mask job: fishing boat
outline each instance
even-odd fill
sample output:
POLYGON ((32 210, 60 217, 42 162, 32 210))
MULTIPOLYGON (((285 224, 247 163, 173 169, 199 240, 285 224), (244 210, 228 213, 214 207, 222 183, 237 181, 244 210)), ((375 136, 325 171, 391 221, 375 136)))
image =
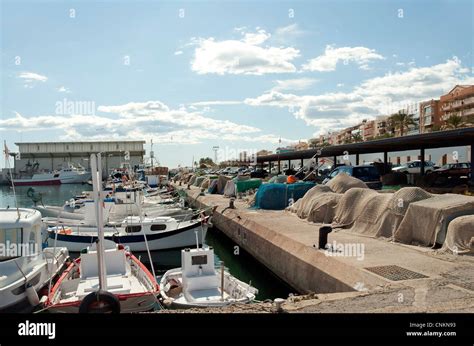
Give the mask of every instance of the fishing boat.
POLYGON ((220 269, 216 271, 214 259, 214 252, 212 247, 198 248, 191 249, 185 249, 181 251, 181 268, 172 269, 166 272, 162 277, 160 281, 160 294, 165 306, 177 308, 210 307, 220 307, 235 303, 248 303, 254 300, 258 290, 250 285, 239 280, 233 276, 226 270, 222 263, 220 269))
MULTIPOLYGON (((203 244, 209 224, 209 216, 202 216, 198 218, 185 221, 179 221, 172 217, 167 216, 151 218, 136 216, 125 217, 122 222, 115 224, 109 222, 104 229, 105 239, 129 247, 130 251, 146 251, 147 241, 150 251, 160 250, 179 249, 191 246, 195 243, 195 232, 199 233, 199 243, 203 244)), ((79 252, 86 247, 94 243, 97 239, 97 227, 80 223, 85 221, 75 220, 65 223, 56 222, 54 218, 47 220, 49 225, 56 225, 48 228, 48 244, 52 244, 55 242, 60 246, 65 246, 72 252, 79 252)))
POLYGON ((105 275, 104 286, 100 289, 99 285, 98 252, 96 243, 82 252, 80 257, 73 261, 58 280, 52 289, 45 304, 45 308, 50 312, 59 313, 100 312, 106 312, 110 311, 126 313, 149 311, 154 309, 159 291, 159 286, 154 277, 146 267, 133 255, 121 245, 105 241, 106 247, 103 253, 105 265, 105 275), (101 307, 93 302, 102 301, 101 307))
POLYGON ((44 307, 50 312, 61 312, 65 313, 78 312, 84 313, 95 312, 123 312, 127 313, 147 311, 154 308, 159 290, 159 286, 156 281, 153 268, 153 274, 133 255, 121 245, 105 239, 103 227, 103 195, 99 178, 100 173, 98 169, 101 165, 101 159, 100 155, 91 154, 91 160, 92 174, 97 225, 97 237, 93 244, 82 251, 80 257, 74 261, 60 277, 49 294, 44 307))
POLYGON ((83 167, 77 167, 71 164, 72 163, 68 163, 58 171, 48 172, 38 172, 28 177, 24 178, 13 179, 13 183, 17 186, 26 186, 49 185, 70 184, 85 183, 89 180, 91 176, 90 172, 86 171, 83 167))
POLYGON ((64 268, 69 256, 67 248, 61 247, 42 248, 41 233, 43 226, 41 219, 41 214, 36 210, 21 208, 17 209, 0 209, 0 312, 26 311, 39 304, 39 296, 43 290, 49 286, 64 268))

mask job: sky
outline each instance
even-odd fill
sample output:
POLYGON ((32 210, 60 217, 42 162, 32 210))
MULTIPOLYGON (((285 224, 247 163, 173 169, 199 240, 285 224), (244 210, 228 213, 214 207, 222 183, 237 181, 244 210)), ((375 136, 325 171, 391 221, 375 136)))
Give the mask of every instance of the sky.
MULTIPOLYGON (((1 0, 1 33, 0 140, 5 140, 11 152, 17 150, 15 142, 40 141, 145 140, 148 154, 153 139, 155 156, 161 164, 171 167, 188 166, 200 157, 214 157, 213 146, 219 146, 219 160, 230 159, 241 150, 252 152, 262 149, 270 150, 356 124, 362 120, 394 112, 408 104, 439 97, 457 84, 474 84, 473 36, 473 4, 471 0, 445 1, 203 1, 26 1, 1 0)), ((0 166, 6 165, 2 155, 0 166)))

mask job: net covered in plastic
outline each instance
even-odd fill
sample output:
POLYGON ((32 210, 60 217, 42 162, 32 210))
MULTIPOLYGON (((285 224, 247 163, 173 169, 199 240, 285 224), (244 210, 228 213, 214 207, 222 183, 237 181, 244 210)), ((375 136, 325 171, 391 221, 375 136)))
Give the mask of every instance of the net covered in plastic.
POLYGON ((368 236, 375 237, 381 237, 392 238, 402 221, 410 204, 422 200, 433 197, 433 195, 420 188, 416 187, 404 187, 394 193, 380 193, 367 203, 364 209, 360 215, 355 221, 351 231, 368 236))
POLYGON ((362 181, 347 174, 343 172, 338 174, 338 175, 327 182, 326 185, 331 188, 332 191, 336 193, 344 193, 352 188, 363 188, 368 189, 368 186, 362 181))
POLYGON ((394 235, 394 240, 408 244, 415 244, 425 246, 431 246, 437 244, 443 244, 446 236, 448 225, 454 218, 464 215, 470 215, 474 214, 474 197, 452 194, 445 194, 436 196, 409 204, 406 214, 394 235))
POLYGON ((216 194, 217 193, 217 189, 218 179, 215 179, 211 180, 209 185, 208 192, 208 193, 212 194, 216 194))
POLYGON ((444 251, 448 251, 454 254, 465 254, 474 255, 474 215, 459 216, 449 223, 446 238, 442 250, 444 251))
POLYGON ((312 182, 298 182, 293 184, 289 184, 271 183, 263 184, 258 188, 255 200, 255 207, 260 209, 279 210, 285 209, 290 204, 290 200, 294 202, 303 197, 311 188, 316 185, 312 182))
POLYGON ((227 181, 231 180, 231 177, 226 176, 222 175, 221 174, 218 178, 217 189, 217 194, 222 194, 224 193, 224 189, 227 183, 227 181))
POLYGON ((305 219, 307 218, 310 212, 312 207, 313 201, 318 199, 321 194, 327 192, 333 192, 328 186, 324 185, 316 185, 309 190, 304 196, 304 197, 295 202, 292 206, 288 207, 288 210, 292 212, 297 213, 298 217, 305 219))
POLYGON ((335 227, 347 227, 351 225, 355 222, 356 218, 358 218, 364 210, 371 199, 372 199, 379 194, 372 189, 355 187, 348 190, 339 201, 337 205, 333 222, 335 225, 335 227))
POLYGON ((198 177, 197 177, 193 185, 199 187, 205 179, 205 177, 204 176, 200 176, 198 177))
POLYGON ((198 176, 196 175, 192 175, 188 181, 187 183, 190 185, 194 185, 195 182, 198 176))

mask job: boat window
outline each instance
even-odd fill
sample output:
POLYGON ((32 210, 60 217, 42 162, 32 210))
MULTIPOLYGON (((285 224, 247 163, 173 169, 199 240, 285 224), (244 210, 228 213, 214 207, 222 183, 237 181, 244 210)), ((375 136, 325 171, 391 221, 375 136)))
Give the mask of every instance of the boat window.
POLYGON ((151 231, 161 231, 166 230, 167 226, 164 224, 153 224, 155 225, 151 225, 151 231))
POLYGON ((0 259, 4 259, 10 257, 14 257, 21 256, 22 248, 21 243, 22 245, 22 232, 21 228, 14 228, 10 229, 0 229, 0 244, 4 245, 2 250, 0 253, 0 259))
POLYGON ((207 255, 200 255, 196 256, 192 256, 192 265, 203 265, 207 264, 207 255))
POLYGON ((59 174, 54 174, 54 178, 60 177, 59 176, 59 174))
POLYGON ((137 226, 126 226, 125 231, 127 233, 136 233, 141 231, 141 226, 139 225, 135 225, 137 226))

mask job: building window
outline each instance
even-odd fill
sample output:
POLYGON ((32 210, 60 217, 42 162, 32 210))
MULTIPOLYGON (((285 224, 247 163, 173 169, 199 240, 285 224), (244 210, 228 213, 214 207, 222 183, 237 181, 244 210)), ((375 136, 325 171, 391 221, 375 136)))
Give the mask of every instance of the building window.
POLYGON ((91 145, 90 148, 90 150, 93 150, 93 145, 91 145))
POLYGON ((116 148, 118 151, 119 147, 119 144, 116 144, 116 148))
POLYGON ((66 150, 69 150, 69 145, 66 145, 66 150))
POLYGON ((40 147, 41 146, 37 145, 37 151, 40 151, 40 147))

